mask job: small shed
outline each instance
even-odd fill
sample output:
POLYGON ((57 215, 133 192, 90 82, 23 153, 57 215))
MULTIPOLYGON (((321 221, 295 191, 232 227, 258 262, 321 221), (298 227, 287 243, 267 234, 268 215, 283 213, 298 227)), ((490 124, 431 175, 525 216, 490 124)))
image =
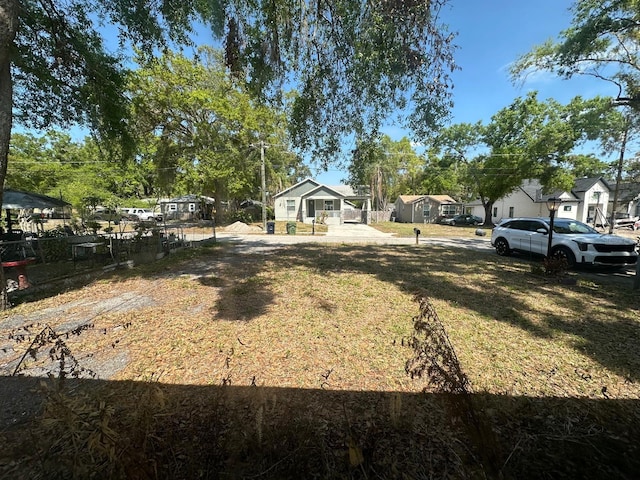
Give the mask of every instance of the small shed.
POLYGON ((191 194, 169 199, 164 199, 160 200, 160 208, 164 218, 167 220, 182 220, 186 221, 207 220, 211 219, 213 215, 214 199, 206 196, 191 194))

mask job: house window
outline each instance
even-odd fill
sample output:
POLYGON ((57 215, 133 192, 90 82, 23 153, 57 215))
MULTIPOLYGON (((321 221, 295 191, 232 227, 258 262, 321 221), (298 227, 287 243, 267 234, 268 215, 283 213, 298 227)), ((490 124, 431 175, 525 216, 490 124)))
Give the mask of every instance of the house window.
POLYGON ((172 203, 168 204, 168 211, 171 212, 176 212, 177 210, 177 204, 175 203, 172 203))
POLYGON ((334 210, 334 201, 332 200, 324 200, 324 210, 334 210))
POLYGON ((567 205, 563 206, 563 211, 568 212, 570 212, 572 210, 572 206, 570 205, 567 205))
POLYGON ((451 204, 445 204, 441 206, 442 211, 442 215, 455 215, 456 213, 456 206, 451 204))
POLYGON ((509 218, 513 218, 514 216, 514 207, 509 207, 509 218))
POLYGON ((498 209, 499 208, 495 207, 493 209, 493 217, 497 217, 498 215, 498 209))
POLYGON ((423 217, 426 218, 430 218, 430 204, 429 206, 428 204, 423 206, 423 217))
POLYGON ((288 212, 295 212, 295 200, 286 200, 287 213, 288 212))
POLYGON ((196 208, 196 207, 195 203, 189 203, 188 207, 188 211, 191 212, 195 212, 196 208))

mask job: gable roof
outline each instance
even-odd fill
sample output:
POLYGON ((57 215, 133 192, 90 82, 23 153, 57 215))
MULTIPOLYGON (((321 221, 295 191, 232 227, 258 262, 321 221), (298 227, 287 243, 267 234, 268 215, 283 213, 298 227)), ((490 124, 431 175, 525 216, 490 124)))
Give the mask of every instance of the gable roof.
POLYGON ((590 178, 579 178, 574 181, 574 185, 572 189, 573 192, 584 192, 588 190, 600 181, 610 190, 612 189, 603 177, 592 177, 590 178))
POLYGON ((629 202, 640 198, 640 183, 625 182, 627 183, 620 183, 619 188, 619 201, 625 202, 629 202))
POLYGON ((425 195, 400 195, 398 198, 402 203, 406 204, 410 204, 415 203, 425 198, 427 196, 425 195))
POLYGON ((428 198, 437 202, 441 204, 460 203, 456 201, 453 198, 448 195, 427 195, 428 198))
POLYGON ((212 204, 216 202, 213 198, 202 195, 188 194, 180 197, 176 197, 169 199, 163 199, 159 200, 159 203, 194 203, 203 202, 207 204, 212 204))
POLYGON ((311 197, 323 191, 327 192, 333 196, 338 197, 344 197, 346 196, 335 189, 335 188, 320 184, 314 188, 308 191, 301 195, 301 197, 311 197))
POLYGON ((293 190, 306 183, 310 183, 313 184, 313 188, 314 188, 320 185, 320 183, 310 178, 307 178, 303 180, 290 187, 289 187, 282 191, 277 193, 273 196, 275 198, 284 195, 293 190))

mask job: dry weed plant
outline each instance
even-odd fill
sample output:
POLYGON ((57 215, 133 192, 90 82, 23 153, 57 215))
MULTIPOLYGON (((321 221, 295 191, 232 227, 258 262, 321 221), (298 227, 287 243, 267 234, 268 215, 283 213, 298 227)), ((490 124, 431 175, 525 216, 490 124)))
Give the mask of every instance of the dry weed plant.
POLYGON ((461 422, 474 447, 480 456, 480 462, 485 473, 492 478, 498 475, 498 445, 491 428, 474 404, 470 383, 459 362, 454 348, 436 311, 426 295, 417 293, 415 299, 419 304, 419 313, 414 318, 414 331, 408 345, 414 351, 414 356, 407 361, 405 369, 410 378, 426 378, 429 384, 438 392, 444 394, 446 410, 453 426, 461 422))
MULTIPOLYGON (((41 331, 36 334, 18 362, 13 372, 13 376, 19 375, 28 368, 28 361, 31 360, 35 362, 39 360, 39 355, 46 349, 49 360, 57 364, 57 376, 60 382, 69 377, 74 378, 87 375, 94 379, 97 375, 92 370, 82 367, 73 354, 65 341, 71 336, 79 336, 85 331, 93 327, 93 324, 83 324, 68 332, 58 333, 48 325, 44 326, 41 331)), ((19 344, 29 340, 31 336, 30 329, 37 325, 28 325, 10 332, 9 339, 19 344)), ((55 376, 55 371, 47 372, 50 377, 55 376)))
POLYGON ((566 258, 557 256, 551 256, 550 258, 546 257, 543 260, 544 271, 545 275, 552 277, 559 278, 563 278, 566 274, 569 266, 566 258))

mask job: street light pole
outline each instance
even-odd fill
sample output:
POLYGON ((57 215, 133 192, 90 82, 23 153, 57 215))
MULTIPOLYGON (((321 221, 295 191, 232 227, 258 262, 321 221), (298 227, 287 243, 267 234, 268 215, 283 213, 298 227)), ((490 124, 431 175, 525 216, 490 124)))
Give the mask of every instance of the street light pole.
POLYGON ((547 258, 551 259, 552 241, 555 214, 559 208, 562 201, 560 198, 552 197, 547 200, 547 207, 549 211, 550 217, 550 228, 549 232, 548 241, 547 258))

